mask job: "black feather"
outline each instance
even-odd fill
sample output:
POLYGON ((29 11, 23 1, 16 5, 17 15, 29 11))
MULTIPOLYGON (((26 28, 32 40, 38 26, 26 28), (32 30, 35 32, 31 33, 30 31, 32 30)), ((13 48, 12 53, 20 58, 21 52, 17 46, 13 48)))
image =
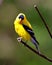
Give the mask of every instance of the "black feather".
POLYGON ((31 36, 35 34, 34 33, 32 29, 27 26, 23 24, 22 24, 24 28, 31 36))
POLYGON ((37 43, 38 45, 39 43, 36 39, 34 35, 34 33, 32 29, 27 26, 23 24, 22 24, 24 28, 30 35, 37 43))

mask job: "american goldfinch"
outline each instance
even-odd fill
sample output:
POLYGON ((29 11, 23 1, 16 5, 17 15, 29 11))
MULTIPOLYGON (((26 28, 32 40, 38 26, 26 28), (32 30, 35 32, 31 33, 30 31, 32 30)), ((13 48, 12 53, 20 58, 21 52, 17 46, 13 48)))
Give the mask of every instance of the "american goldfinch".
POLYGON ((30 24, 25 15, 26 14, 20 13, 19 13, 14 22, 14 25, 16 33, 20 36, 18 37, 27 41, 30 41, 35 45, 37 50, 39 51, 39 46, 38 48, 39 43, 36 39, 33 31, 32 28, 31 24, 30 24))

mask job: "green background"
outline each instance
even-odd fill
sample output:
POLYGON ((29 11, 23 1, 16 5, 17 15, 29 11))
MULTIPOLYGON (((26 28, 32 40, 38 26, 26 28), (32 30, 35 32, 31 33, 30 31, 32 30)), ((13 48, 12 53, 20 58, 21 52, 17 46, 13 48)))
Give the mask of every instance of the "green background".
MULTIPOLYGON (((47 24, 48 24, 49 27, 52 34, 52 0, 0 0, 0 65, 52 65, 52 63, 47 61, 47 60, 44 59, 37 55, 27 48, 22 44, 17 42, 17 39, 16 39, 18 36, 14 30, 14 26, 13 24, 15 19, 18 14, 22 12, 23 13, 24 13, 31 24, 33 28, 35 35, 40 44, 39 47, 42 53, 47 56, 51 58, 52 58, 52 40, 49 35, 45 27, 45 26, 42 21, 34 7, 34 5, 35 3, 38 7, 41 13, 45 19, 47 24)), ((30 42, 27 43, 32 47, 35 48, 35 46, 30 42)))

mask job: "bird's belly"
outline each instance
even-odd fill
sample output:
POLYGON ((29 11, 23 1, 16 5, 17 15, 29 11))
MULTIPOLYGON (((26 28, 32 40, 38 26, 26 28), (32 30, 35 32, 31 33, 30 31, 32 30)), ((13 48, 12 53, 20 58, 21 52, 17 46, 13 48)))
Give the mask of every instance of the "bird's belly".
POLYGON ((24 29, 22 25, 18 25, 18 28, 16 25, 15 28, 16 33, 24 39, 26 40, 30 40, 31 37, 29 33, 24 29))

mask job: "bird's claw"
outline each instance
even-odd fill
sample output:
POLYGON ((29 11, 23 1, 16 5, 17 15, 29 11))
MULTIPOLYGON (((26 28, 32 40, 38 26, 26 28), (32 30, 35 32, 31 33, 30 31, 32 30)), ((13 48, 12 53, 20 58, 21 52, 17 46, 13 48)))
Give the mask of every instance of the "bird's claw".
POLYGON ((21 42, 22 38, 23 37, 19 37, 17 38, 18 42, 21 42))

